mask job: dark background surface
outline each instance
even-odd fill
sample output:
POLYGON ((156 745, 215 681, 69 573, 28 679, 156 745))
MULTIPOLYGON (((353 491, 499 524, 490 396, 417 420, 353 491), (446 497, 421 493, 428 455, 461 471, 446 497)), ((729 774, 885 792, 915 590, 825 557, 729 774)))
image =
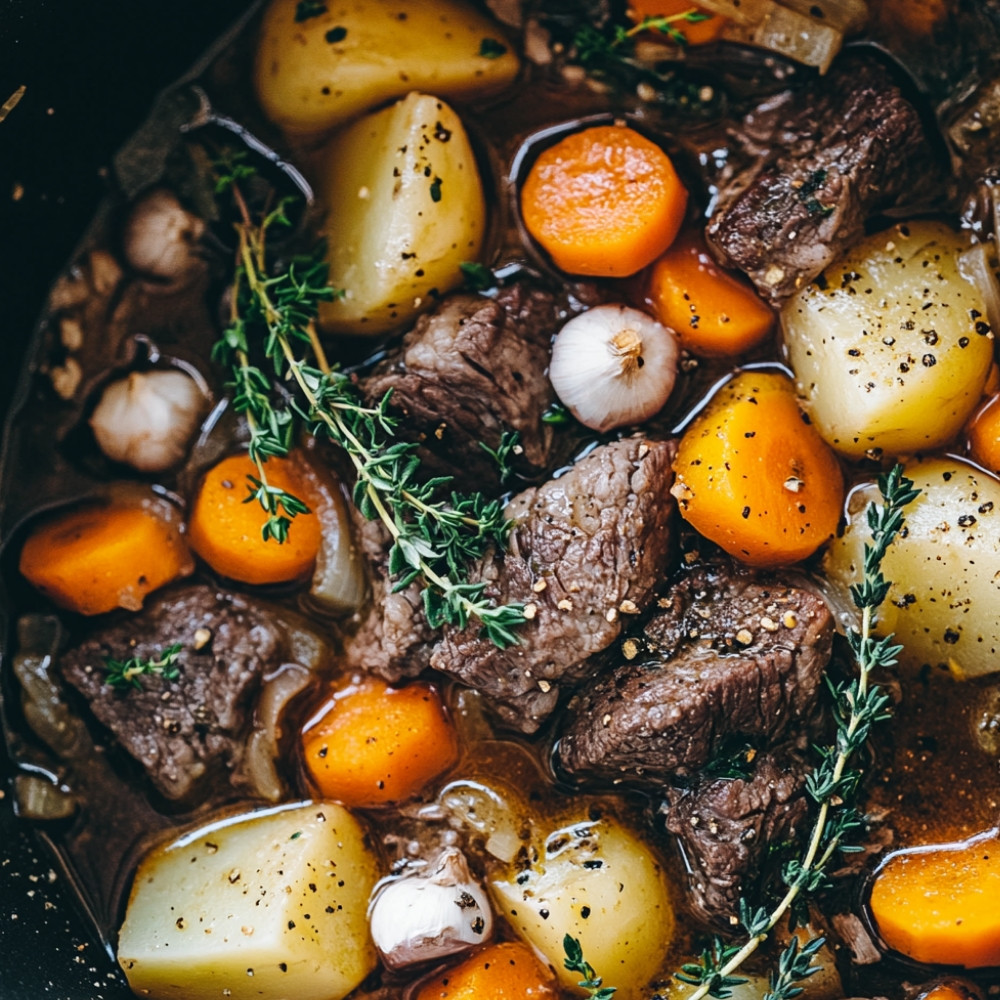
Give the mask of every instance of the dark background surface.
MULTIPOLYGON (((0 105, 22 84, 27 88, 22 100, 0 125, 0 413, 5 413, 19 370, 21 356, 51 280, 70 255, 107 186, 102 172, 111 156, 146 115, 157 92, 185 70, 209 44, 249 3, 245 0, 0 0, 0 105)), ((110 961, 88 935, 63 878, 36 836, 13 816, 8 763, 0 745, 0 995, 0 1000, 109 1000, 130 995, 110 961)))

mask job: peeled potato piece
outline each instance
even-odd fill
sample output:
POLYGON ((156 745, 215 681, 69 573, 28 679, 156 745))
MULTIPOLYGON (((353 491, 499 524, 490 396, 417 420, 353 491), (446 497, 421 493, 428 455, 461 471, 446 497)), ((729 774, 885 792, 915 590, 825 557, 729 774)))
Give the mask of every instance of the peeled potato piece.
POLYGON ((376 964, 366 916, 367 901, 379 874, 360 824, 340 804, 307 801, 222 820, 195 830, 147 856, 137 871, 119 941, 118 958, 132 989, 143 997, 202 1000, 294 997, 298 1000, 340 1000, 353 990, 376 964))
POLYGON ((407 324, 438 295, 457 287, 462 281, 461 262, 477 260, 486 226, 485 202, 474 154, 460 119, 448 105, 436 97, 413 93, 391 107, 362 119, 338 135, 330 145, 323 169, 322 192, 327 213, 326 227, 331 284, 344 292, 342 299, 321 304, 320 323, 327 332, 379 335, 407 324))
POLYGON ((607 816, 597 821, 581 820, 549 834, 535 864, 492 881, 489 887, 499 913, 505 915, 518 933, 558 971, 563 986, 575 988, 581 976, 565 969, 563 938, 568 933, 580 941, 584 957, 623 1000, 637 996, 657 970, 674 933, 674 917, 661 868, 648 849, 634 835, 607 816))
POLYGON ((461 0, 341 0, 311 3, 300 0, 273 0, 264 17, 256 60, 255 83, 259 104, 270 119, 290 133, 316 133, 335 128, 365 112, 415 89, 426 89, 446 97, 468 99, 494 93, 511 84, 519 72, 519 60, 495 23, 461 0))
MULTIPOLYGON (((967 462, 953 458, 909 462, 905 471, 922 493, 905 508, 905 532, 894 540, 882 562, 885 578, 893 583, 879 614, 879 632, 893 633, 904 648, 902 659, 914 665, 947 665, 958 678, 1000 671, 1000 618, 996 615, 1000 602, 1000 481, 967 462)), ((849 586, 862 578, 863 546, 871 537, 864 512, 871 501, 881 502, 875 483, 857 488, 850 497, 848 525, 843 535, 830 544, 825 565, 828 577, 846 593, 849 586)))
POLYGON ((993 334, 988 323, 983 295, 961 272, 958 257, 969 246, 966 238, 942 223, 922 221, 901 225, 863 240, 788 301, 781 314, 790 361, 803 404, 821 436, 837 451, 850 457, 894 455, 940 446, 955 436, 978 403, 993 357, 993 334))

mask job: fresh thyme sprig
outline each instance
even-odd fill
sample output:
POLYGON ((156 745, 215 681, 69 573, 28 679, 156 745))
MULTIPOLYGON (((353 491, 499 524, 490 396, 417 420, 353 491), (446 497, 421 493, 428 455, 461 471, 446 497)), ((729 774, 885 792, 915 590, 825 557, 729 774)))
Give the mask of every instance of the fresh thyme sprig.
MULTIPOLYGON (((901 647, 894 644, 892 635, 879 638, 874 635, 878 609, 886 598, 891 584, 885 579, 880 565, 903 524, 903 509, 920 494, 898 465, 877 480, 884 503, 872 503, 866 513, 872 541, 864 546, 863 581, 851 587, 852 600, 861 612, 861 629, 849 629, 846 637, 857 661, 858 675, 848 684, 831 684, 836 732, 835 745, 820 750, 821 762, 807 778, 806 790, 820 808, 804 854, 786 863, 781 876, 787 890, 773 910, 752 907, 741 899, 739 921, 749 938, 740 948, 717 939, 702 955, 700 964, 688 963, 676 977, 697 988, 686 1000, 701 1000, 705 995, 724 1000, 737 983, 734 974, 768 937, 773 929, 806 896, 827 886, 827 868, 836 854, 859 850, 848 841, 865 823, 852 803, 863 773, 850 763, 864 746, 875 723, 888 718, 888 696, 870 679, 873 672, 893 666, 901 647)), ((825 941, 817 936, 802 946, 794 936, 781 954, 765 1000, 790 1000, 802 991, 796 984, 819 970, 811 962, 825 941)))
POLYGON ((565 955, 564 966, 568 971, 579 973, 583 978, 578 984, 594 1000, 609 1000, 617 992, 617 988, 604 986, 602 977, 597 976, 595 970, 583 957, 582 945, 579 940, 566 932, 563 941, 563 946, 565 955))
POLYGON ((480 446, 496 463, 501 484, 506 484, 513 474, 513 463, 516 458, 523 453, 523 448, 520 443, 520 433, 515 431, 503 431, 498 445, 495 450, 490 448, 483 442, 479 442, 480 446))
POLYGON ((180 674, 177 660, 183 648, 183 644, 175 644, 166 648, 158 655, 145 660, 139 657, 133 657, 122 661, 109 657, 105 659, 106 684, 117 689, 125 689, 131 687, 142 690, 141 677, 145 675, 157 675, 166 680, 175 680, 180 674))
MULTIPOLYGON (((258 501, 267 516, 261 532, 266 540, 286 541, 294 517, 309 510, 301 500, 267 481, 267 458, 288 454, 297 424, 343 448, 357 473, 353 500, 367 519, 380 520, 390 533, 389 571, 396 591, 420 581, 425 614, 432 628, 451 623, 462 629, 475 618, 484 636, 502 648, 519 641, 513 629, 525 621, 522 604, 499 605, 484 596, 485 585, 463 582, 469 561, 484 555, 490 546, 505 547, 509 526, 499 500, 444 491, 451 481, 446 477, 421 479, 417 444, 395 440, 397 421, 388 410, 389 394, 375 406, 365 406, 351 380, 330 367, 314 326, 320 303, 334 297, 321 248, 292 260, 285 272, 269 274, 266 243, 271 229, 288 225, 285 200, 259 220, 253 219, 229 160, 218 184, 232 193, 239 214, 236 276, 229 323, 213 351, 213 358, 231 368, 234 409, 245 416, 250 432, 249 452, 258 473, 249 479, 247 502, 258 501), (251 361, 257 347, 287 394, 282 405, 269 375, 251 361)), ((502 440, 495 457, 506 462, 517 442, 502 440)))

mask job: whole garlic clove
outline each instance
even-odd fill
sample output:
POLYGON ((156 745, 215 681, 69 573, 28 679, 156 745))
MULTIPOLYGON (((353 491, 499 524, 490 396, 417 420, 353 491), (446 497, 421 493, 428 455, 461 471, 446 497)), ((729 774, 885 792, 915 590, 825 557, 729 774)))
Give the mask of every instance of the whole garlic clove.
POLYGON ((553 388, 560 400, 581 423, 600 432, 641 422, 655 415, 665 404, 675 384, 680 351, 677 337, 673 332, 643 312, 624 305, 607 304, 595 307, 575 317, 565 324, 554 339, 549 374, 553 388))
POLYGON ((173 193, 164 189, 156 189, 139 200, 132 209, 123 231, 123 247, 126 259, 130 266, 141 274, 173 287, 205 268, 205 261, 198 255, 197 248, 205 229, 204 222, 184 208, 173 193))
POLYGON ((472 879, 464 855, 456 848, 445 848, 428 872, 406 876, 384 882, 369 905, 369 919, 372 938, 386 966, 392 970, 436 959, 466 950, 487 941, 492 934, 493 916, 486 892, 472 879))
POLYGON ((200 388, 191 377, 177 370, 142 373, 135 372, 107 386, 90 419, 90 424, 99 446, 108 459, 130 465, 141 472, 163 472, 183 459, 208 403, 200 388))

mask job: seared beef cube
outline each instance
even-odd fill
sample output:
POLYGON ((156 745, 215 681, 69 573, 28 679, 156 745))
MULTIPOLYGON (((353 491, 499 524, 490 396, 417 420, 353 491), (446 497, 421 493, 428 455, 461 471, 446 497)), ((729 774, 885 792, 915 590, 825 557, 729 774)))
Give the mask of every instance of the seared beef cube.
POLYGON ((352 505, 350 510, 354 528, 354 537, 371 571, 371 597, 357 632, 346 640, 344 648, 344 664, 348 669, 378 674, 390 682, 417 675, 429 665, 431 645, 436 633, 425 620, 420 583, 413 583, 398 593, 393 593, 393 584, 388 578, 388 554, 392 544, 391 537, 381 522, 368 520, 352 505))
POLYGON ((142 766, 160 793, 172 800, 186 799, 209 774, 228 771, 237 785, 256 700, 264 676, 283 664, 283 638, 270 607, 237 595, 220 593, 214 588, 197 585, 167 595, 140 613, 109 625, 60 658, 62 674, 86 697, 95 716, 142 766), (140 687, 115 688, 106 683, 108 658, 123 661, 133 657, 156 660, 166 648, 179 643, 184 646, 177 660, 179 674, 173 681, 154 673, 139 676, 140 687), (208 642, 198 648, 205 635, 198 630, 208 630, 208 642))
POLYGON ((863 235, 865 222, 874 213, 900 203, 913 204, 929 192, 938 171, 917 110, 902 95, 885 70, 876 63, 846 60, 814 85, 755 111, 741 129, 746 142, 757 149, 765 142, 771 153, 757 160, 748 173, 732 180, 706 231, 709 241, 722 263, 746 271, 764 297, 780 302, 817 276, 848 246, 863 235))
POLYGON ((593 670, 588 658, 610 646, 622 631, 622 617, 642 611, 668 572, 673 548, 671 522, 675 506, 669 494, 675 444, 634 437, 598 447, 559 478, 515 496, 506 513, 514 521, 508 553, 489 555, 471 574, 472 581, 486 581, 486 595, 499 603, 524 602, 530 620, 518 630, 521 642, 503 651, 481 636, 474 621, 465 631, 447 627, 431 656, 432 666, 483 692, 494 704, 505 721, 524 732, 534 732, 555 707, 561 684, 573 684, 593 670))
POLYGON ((733 932, 732 917, 738 916, 740 897, 753 898, 769 850, 800 836, 806 830, 809 810, 804 786, 808 767, 793 750, 760 753, 753 761, 754 769, 750 778, 699 778, 689 789, 669 788, 666 803, 666 828, 678 837, 690 875, 690 891, 686 902, 696 918, 708 925, 733 932))
POLYGON ((497 466, 480 443, 496 451, 504 431, 518 431, 522 450, 514 467, 526 475, 537 474, 549 465, 553 429, 540 418, 555 399, 547 374, 551 340, 559 320, 555 301, 548 292, 517 284, 501 289, 496 298, 462 294, 448 297, 435 311, 420 318, 412 331, 405 336, 400 351, 378 366, 370 377, 361 381, 362 392, 374 404, 391 389, 391 407, 405 418, 400 430, 425 443, 434 472, 454 473, 458 482, 481 490, 499 486, 497 466))
POLYGON ((804 590, 771 581, 754 573, 728 568, 697 570, 680 579, 640 634, 622 643, 624 661, 571 704, 567 726, 558 746, 558 761, 568 773, 660 780, 692 773, 706 764, 732 735, 775 738, 810 715, 831 650, 834 620, 821 598, 804 590))

